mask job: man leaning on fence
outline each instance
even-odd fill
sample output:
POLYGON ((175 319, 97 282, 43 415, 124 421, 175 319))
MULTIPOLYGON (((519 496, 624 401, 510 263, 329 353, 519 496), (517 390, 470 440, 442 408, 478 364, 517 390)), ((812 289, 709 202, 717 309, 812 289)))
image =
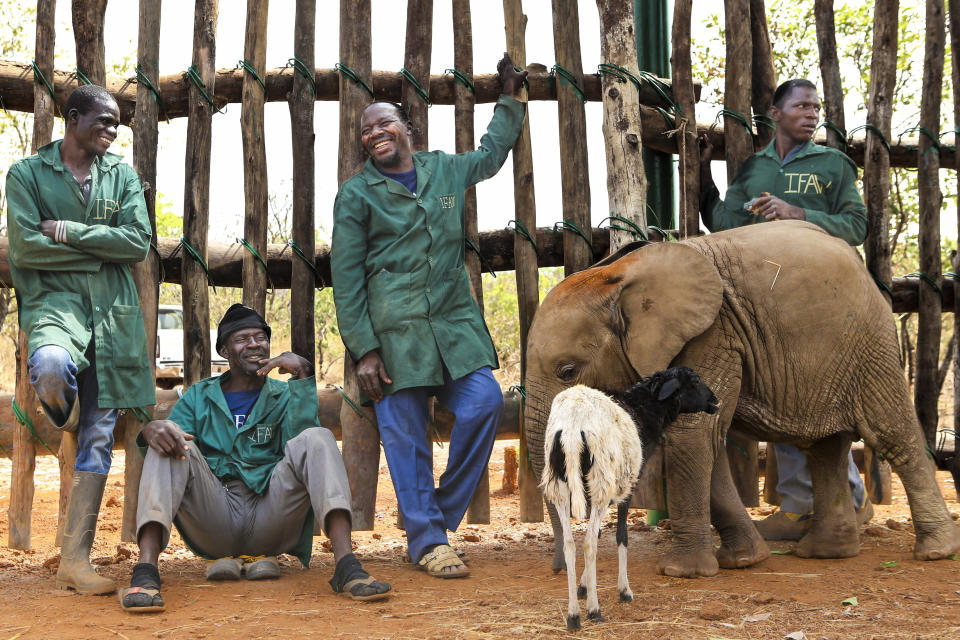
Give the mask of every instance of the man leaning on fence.
POLYGON ((107 150, 118 135, 119 113, 115 99, 102 87, 87 84, 71 92, 64 110, 66 129, 64 138, 40 148, 38 153, 13 164, 6 180, 11 272, 18 302, 19 324, 28 337, 30 381, 49 420, 58 428, 78 434, 75 473, 67 512, 56 584, 60 589, 73 589, 82 594, 106 594, 115 591, 115 581, 99 576, 89 563, 101 499, 110 466, 114 429, 119 409, 141 407, 156 403, 145 339, 144 326, 130 265, 146 258, 152 233, 139 180, 133 169, 107 150))

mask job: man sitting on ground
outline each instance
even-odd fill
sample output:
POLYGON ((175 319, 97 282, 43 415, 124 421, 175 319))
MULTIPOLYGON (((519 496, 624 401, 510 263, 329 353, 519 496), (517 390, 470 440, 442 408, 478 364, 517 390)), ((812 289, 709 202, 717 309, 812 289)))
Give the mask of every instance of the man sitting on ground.
POLYGON ((334 591, 362 601, 387 598, 391 585, 371 578, 351 551, 350 491, 342 459, 332 433, 318 424, 316 384, 311 363, 290 351, 270 359, 270 328, 255 310, 235 303, 219 323, 216 350, 229 361, 228 373, 193 384, 178 402, 167 420, 152 421, 143 429, 141 446, 148 445, 140 485, 137 524, 140 561, 134 568, 130 587, 120 592, 121 606, 129 612, 162 611, 158 555, 167 546, 173 521, 189 547, 199 555, 212 559, 205 576, 211 580, 239 579, 244 572, 250 580, 280 577, 276 554, 291 553, 309 567, 314 515, 319 518, 332 543, 336 568, 330 584, 334 591), (265 377, 273 369, 293 377, 287 382, 265 377))

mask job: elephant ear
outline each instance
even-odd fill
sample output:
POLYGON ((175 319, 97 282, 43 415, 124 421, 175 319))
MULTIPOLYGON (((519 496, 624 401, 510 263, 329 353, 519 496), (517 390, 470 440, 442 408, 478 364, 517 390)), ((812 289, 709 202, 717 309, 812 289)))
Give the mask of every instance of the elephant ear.
POLYGON ((666 368, 687 343, 704 332, 715 322, 722 302, 723 286, 718 272, 712 261, 696 250, 685 244, 664 242, 650 245, 632 253, 608 268, 621 268, 623 277, 618 305, 623 325, 622 337, 624 350, 631 364, 639 375, 645 376, 666 368))

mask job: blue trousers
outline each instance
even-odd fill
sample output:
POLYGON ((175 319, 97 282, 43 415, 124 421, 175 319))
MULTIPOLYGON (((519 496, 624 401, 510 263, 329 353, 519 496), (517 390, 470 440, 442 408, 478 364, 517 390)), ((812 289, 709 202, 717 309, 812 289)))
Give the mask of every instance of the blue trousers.
POLYGON ((100 409, 98 402, 99 387, 96 373, 94 348, 88 348, 86 356, 91 365, 78 374, 76 365, 65 348, 55 345, 44 345, 37 348, 28 360, 28 369, 31 383, 46 414, 55 424, 62 425, 67 419, 75 402, 80 402, 75 470, 106 474, 111 467, 114 429, 118 414, 117 409, 100 409))
POLYGON ((428 546, 448 543, 446 530, 455 531, 462 519, 489 460, 503 406, 502 392, 489 367, 483 367, 454 381, 444 368, 444 385, 438 388, 422 387, 403 389, 385 397, 374 405, 379 425, 380 435, 407 535, 409 555, 414 562, 419 561, 428 546), (432 460, 432 446, 427 436, 429 399, 434 394, 440 403, 455 414, 456 418, 450 439, 447 467, 435 487, 432 460))
MULTIPOLYGON (((793 445, 775 442, 774 447, 776 454, 779 478, 776 489, 782 499, 780 507, 782 511, 801 514, 813 513, 813 493, 811 477, 805 454, 793 445)), ((848 478, 855 509, 859 509, 865 502, 865 489, 851 451, 848 458, 848 478)))

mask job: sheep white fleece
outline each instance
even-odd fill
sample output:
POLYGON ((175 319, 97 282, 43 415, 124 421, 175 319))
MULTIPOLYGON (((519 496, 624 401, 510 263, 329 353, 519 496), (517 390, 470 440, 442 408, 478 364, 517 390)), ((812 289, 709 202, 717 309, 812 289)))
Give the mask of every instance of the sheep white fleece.
POLYGON ((629 495, 642 467, 643 453, 636 426, 628 414, 607 395, 595 389, 577 384, 557 394, 552 404, 545 432, 545 462, 541 484, 545 498, 556 504, 570 500, 572 518, 587 519, 587 487, 583 486, 580 462, 584 439, 593 459, 593 464, 587 474, 591 502, 602 507, 622 501, 629 495), (560 440, 566 462, 567 482, 563 482, 555 473, 549 464, 557 430, 561 432, 560 440))

